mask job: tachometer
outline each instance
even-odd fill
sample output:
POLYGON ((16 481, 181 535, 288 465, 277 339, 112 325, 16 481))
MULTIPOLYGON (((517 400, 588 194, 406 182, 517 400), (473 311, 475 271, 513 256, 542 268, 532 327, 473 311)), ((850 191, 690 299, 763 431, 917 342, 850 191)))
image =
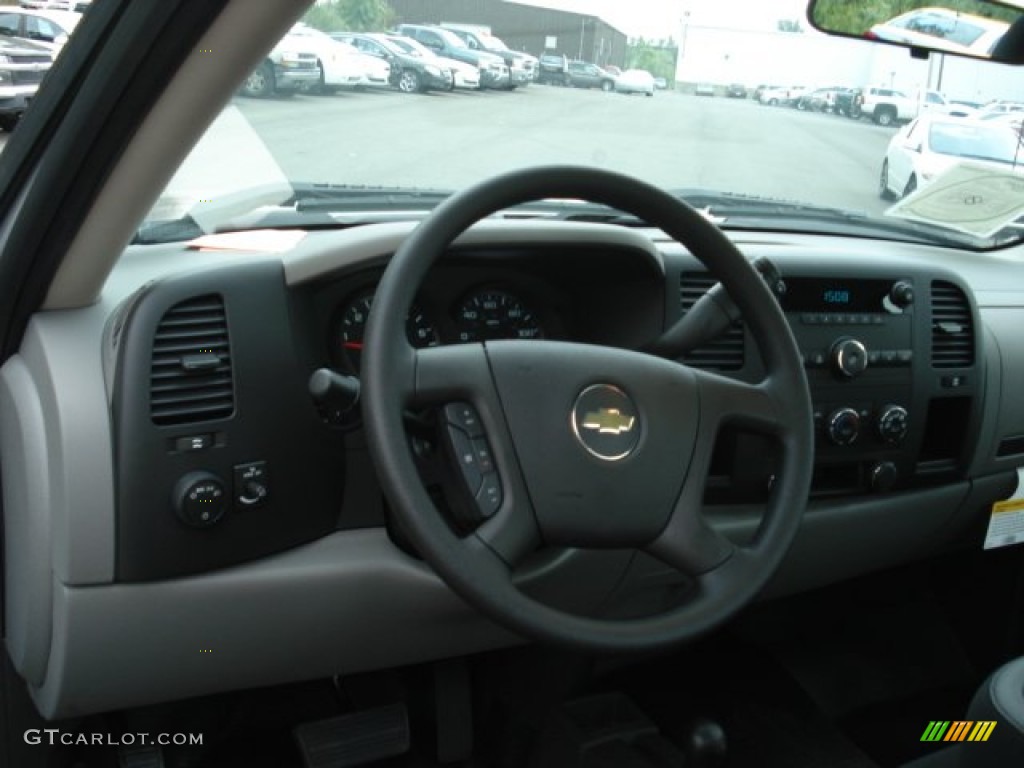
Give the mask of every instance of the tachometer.
POLYGON ((456 309, 455 318, 458 329, 458 339, 462 342, 473 342, 497 339, 535 339, 544 337, 544 331, 535 313, 518 298, 507 292, 495 290, 484 290, 471 295, 456 309))
MULTIPOLYGON (((341 315, 338 333, 338 342, 342 356, 352 373, 358 373, 360 364, 365 330, 374 295, 371 291, 356 296, 346 305, 341 315)), ((412 347, 419 348, 436 346, 441 342, 436 329, 424 312, 415 304, 411 307, 406 324, 407 337, 412 347)))

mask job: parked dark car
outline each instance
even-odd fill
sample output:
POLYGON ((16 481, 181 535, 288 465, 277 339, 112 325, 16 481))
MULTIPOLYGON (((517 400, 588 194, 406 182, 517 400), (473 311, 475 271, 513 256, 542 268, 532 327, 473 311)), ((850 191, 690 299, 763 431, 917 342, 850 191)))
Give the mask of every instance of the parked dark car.
POLYGON ((615 89, 615 77, 603 69, 594 64, 582 61, 570 61, 565 78, 565 85, 580 88, 599 88, 607 93, 615 89))
POLYGON ((726 96, 730 98, 739 98, 746 99, 748 95, 746 86, 740 83, 731 83, 726 90, 726 96))
POLYGON ((510 77, 509 68, 501 57, 489 52, 469 49, 461 39, 450 30, 435 26, 414 24, 400 24, 394 32, 410 37, 441 56, 464 62, 476 66, 480 69, 482 86, 489 88, 506 88, 510 77))
POLYGON ((453 86, 453 74, 450 69, 441 66, 438 62, 415 56, 405 52, 384 35, 365 33, 342 32, 330 34, 332 38, 350 44, 362 52, 386 60, 391 66, 390 84, 402 92, 409 93, 423 92, 429 90, 451 90, 453 86))
POLYGON ((859 118, 861 114, 862 92, 861 88, 842 88, 837 91, 835 103, 835 112, 846 117, 859 118))
POLYGON ((501 39, 483 31, 449 25, 442 25, 461 39, 469 49, 486 51, 499 56, 504 60, 509 69, 510 79, 508 87, 512 89, 528 85, 535 79, 536 59, 530 55, 511 50, 501 39))
POLYGON ((553 53, 543 53, 538 60, 538 69, 537 82, 546 84, 565 85, 568 72, 569 60, 565 55, 553 53))

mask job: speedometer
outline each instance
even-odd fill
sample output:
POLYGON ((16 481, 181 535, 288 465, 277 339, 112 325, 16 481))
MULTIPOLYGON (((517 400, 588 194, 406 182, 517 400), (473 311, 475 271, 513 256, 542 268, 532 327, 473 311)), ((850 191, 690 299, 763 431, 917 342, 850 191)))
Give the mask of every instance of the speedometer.
POLYGON ((485 290, 473 294, 466 298, 456 310, 455 318, 458 329, 458 339, 462 342, 473 342, 500 339, 535 339, 544 337, 544 331, 535 313, 518 298, 507 292, 496 290, 485 290))
MULTIPOLYGON (((343 359, 352 373, 358 373, 360 365, 366 324, 374 296, 371 291, 358 295, 349 301, 342 311, 337 336, 337 342, 343 359)), ((436 346, 441 342, 436 329, 424 312, 415 303, 411 308, 407 318, 406 331, 409 342, 415 348, 436 346)))

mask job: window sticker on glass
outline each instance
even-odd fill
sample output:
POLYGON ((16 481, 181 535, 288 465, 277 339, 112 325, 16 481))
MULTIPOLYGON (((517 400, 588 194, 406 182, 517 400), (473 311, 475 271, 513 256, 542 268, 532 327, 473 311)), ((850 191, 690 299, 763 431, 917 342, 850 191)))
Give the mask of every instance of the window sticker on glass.
POLYGON ((1024 216, 1024 177, 1016 173, 974 164, 959 164, 937 177, 927 186, 918 190, 890 208, 885 215, 946 227, 983 238, 993 237, 1004 229, 1024 226, 1017 221, 1024 216))

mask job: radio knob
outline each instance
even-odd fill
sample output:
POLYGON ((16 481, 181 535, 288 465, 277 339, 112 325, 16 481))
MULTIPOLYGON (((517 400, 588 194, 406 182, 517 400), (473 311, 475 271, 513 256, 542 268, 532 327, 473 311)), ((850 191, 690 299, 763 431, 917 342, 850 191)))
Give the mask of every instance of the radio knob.
POLYGON ((879 437, 886 443, 893 445, 899 445, 906 436, 909 426, 909 416, 907 410, 901 406, 895 405, 886 405, 878 417, 877 428, 879 437))
POLYGON ((909 281, 903 280, 899 280, 890 288, 889 298, 893 305, 902 309, 911 305, 914 301, 914 290, 913 286, 909 281))
POLYGON ((827 423, 828 436, 834 444, 842 446, 850 445, 857 439, 860 429, 860 417, 856 410, 848 406, 834 411, 829 415, 827 423))
POLYGON ((831 355, 834 368, 841 375, 847 378, 854 378, 860 375, 866 369, 868 361, 868 354, 865 346, 858 340, 846 337, 838 340, 832 346, 831 355))

